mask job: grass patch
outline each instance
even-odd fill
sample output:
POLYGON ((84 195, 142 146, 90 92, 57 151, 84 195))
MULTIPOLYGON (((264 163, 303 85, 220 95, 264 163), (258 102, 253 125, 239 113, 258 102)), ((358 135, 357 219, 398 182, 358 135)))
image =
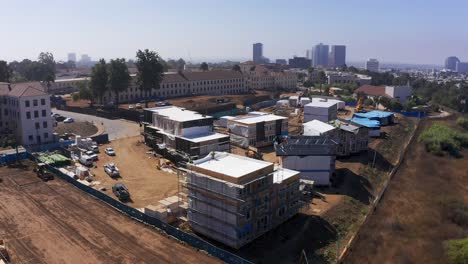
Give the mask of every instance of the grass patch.
POLYGON ((453 240, 449 240, 445 242, 445 248, 448 259, 449 259, 449 263, 454 264, 464 264, 468 263, 468 238, 464 238, 464 239, 453 240))
POLYGON ((456 157, 461 157, 460 151, 462 147, 468 147, 468 133, 463 133, 444 125, 436 123, 434 124, 428 129, 421 133, 418 140, 426 145, 426 150, 431 153, 442 156, 446 152, 456 157))
POLYGON ((462 127, 466 130, 468 130, 468 118, 461 117, 456 120, 456 121, 458 125, 462 127))

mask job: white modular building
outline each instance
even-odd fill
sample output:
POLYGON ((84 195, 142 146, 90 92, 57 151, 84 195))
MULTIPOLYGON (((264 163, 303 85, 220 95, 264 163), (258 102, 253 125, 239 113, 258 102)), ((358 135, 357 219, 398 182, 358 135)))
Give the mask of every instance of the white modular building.
POLYGON ((275 148, 276 154, 280 161, 281 166, 292 170, 299 171, 302 179, 313 181, 314 185, 323 186, 329 186, 332 182, 333 175, 335 174, 335 169, 336 149, 337 143, 333 138, 329 137, 299 136, 290 136, 280 144, 275 144, 275 148))
POLYGON ((318 100, 312 100, 312 102, 304 106, 304 122, 308 122, 315 119, 324 122, 329 122, 337 118, 337 104, 336 100, 323 99, 321 98, 318 100))
POLYGON ((306 136, 324 136, 326 135, 333 136, 336 131, 336 127, 318 120, 313 120, 303 124, 303 135, 306 136))
POLYGON ((274 140, 277 136, 288 135, 288 118, 271 114, 259 112, 251 112, 246 116, 242 116, 228 121, 228 128, 231 138, 231 143, 246 148, 249 146, 258 147, 262 147, 272 145, 274 140))

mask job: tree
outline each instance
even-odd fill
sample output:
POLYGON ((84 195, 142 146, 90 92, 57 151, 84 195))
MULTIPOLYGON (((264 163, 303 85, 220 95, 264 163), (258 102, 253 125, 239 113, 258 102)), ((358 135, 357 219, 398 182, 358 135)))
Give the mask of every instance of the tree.
POLYGON ((181 71, 185 69, 186 62, 181 58, 180 57, 178 61, 177 59, 177 67, 178 71, 181 71))
POLYGON ((235 71, 241 72, 241 69, 239 65, 238 64, 234 64, 236 65, 233 65, 232 70, 235 71))
MULTIPOLYGON (((162 64, 162 60, 156 52, 145 49, 144 51, 138 50, 137 55, 136 66, 138 70, 137 80, 139 88, 140 89, 147 94, 153 89, 159 89, 161 83, 163 79, 164 65, 162 64)), ((145 102, 146 107, 148 107, 148 101, 145 102)))
POLYGON ((86 82, 78 82, 77 87, 78 85, 79 90, 78 94, 80 99, 84 100, 88 100, 90 101, 90 105, 93 106, 93 96, 91 90, 90 90, 88 81, 84 81, 86 82))
POLYGON ((53 54, 48 52, 41 52, 39 55, 38 59, 38 63, 40 64, 42 74, 41 79, 41 81, 46 81, 49 87, 50 83, 55 81, 55 77, 56 63, 54 59, 53 54))
POLYGON ((12 76, 12 72, 8 65, 6 61, 4 61, 0 60, 0 82, 10 82, 10 80, 12 76))
POLYGON ((94 66, 93 67, 91 72, 90 89, 92 96, 98 98, 101 103, 103 98, 103 97, 106 92, 108 88, 108 74, 106 60, 102 59, 94 66))
POLYGON ((118 108, 119 94, 120 92, 124 91, 128 88, 131 78, 124 58, 120 59, 111 60, 109 65, 108 80, 108 85, 109 89, 115 93, 115 103, 118 108))
POLYGON ((389 108, 392 110, 397 111, 401 111, 403 108, 402 104, 397 100, 392 100, 389 105, 389 108))
POLYGON ((206 62, 202 62, 204 63, 201 63, 200 68, 200 70, 204 71, 208 71, 209 69, 209 67, 207 63, 206 62))
POLYGON ((320 92, 322 95, 322 86, 326 81, 327 78, 325 73, 324 71, 320 71, 318 77, 319 82, 320 86, 320 92))

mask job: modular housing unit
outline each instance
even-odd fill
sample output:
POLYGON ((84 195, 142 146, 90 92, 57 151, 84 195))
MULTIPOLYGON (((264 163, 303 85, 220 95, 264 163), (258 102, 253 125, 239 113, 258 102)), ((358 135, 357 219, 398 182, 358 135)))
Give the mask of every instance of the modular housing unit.
POLYGON ((304 106, 304 122, 308 122, 315 119, 327 123, 337 118, 337 100, 321 99, 321 98, 317 100, 313 98, 312 102, 304 106))
POLYGON ((187 215, 191 229, 210 238, 218 241, 232 248, 239 248, 282 223, 293 216, 298 212, 300 195, 299 186, 299 172, 281 168, 275 168, 273 163, 258 160, 236 155, 230 153, 214 152, 203 158, 195 161, 188 165, 185 182, 188 190, 188 211, 187 215))

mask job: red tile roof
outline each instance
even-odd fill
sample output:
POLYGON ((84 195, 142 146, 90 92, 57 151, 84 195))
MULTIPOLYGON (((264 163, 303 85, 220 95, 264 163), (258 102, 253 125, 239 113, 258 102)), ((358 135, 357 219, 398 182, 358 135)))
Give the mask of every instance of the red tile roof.
POLYGON ((26 82, 24 83, 15 83, 11 84, 11 90, 8 94, 8 95, 18 97, 24 97, 37 96, 46 95, 45 89, 45 85, 40 82, 26 82))
POLYGON ((362 93, 366 95, 373 96, 388 96, 385 92, 385 86, 378 86, 368 85, 364 85, 355 90, 354 94, 362 93))

